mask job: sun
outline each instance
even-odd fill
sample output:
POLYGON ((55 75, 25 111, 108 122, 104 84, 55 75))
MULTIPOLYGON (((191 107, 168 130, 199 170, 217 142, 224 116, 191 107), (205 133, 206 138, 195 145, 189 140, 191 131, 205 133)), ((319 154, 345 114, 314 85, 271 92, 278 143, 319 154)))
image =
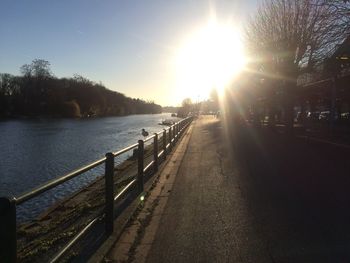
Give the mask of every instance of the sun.
POLYGON ((210 21, 207 26, 190 35, 182 44, 176 57, 176 67, 177 89, 179 96, 192 98, 194 100, 207 98, 211 90, 215 88, 220 93, 244 67, 246 63, 243 46, 242 46, 239 32, 232 26, 210 21))

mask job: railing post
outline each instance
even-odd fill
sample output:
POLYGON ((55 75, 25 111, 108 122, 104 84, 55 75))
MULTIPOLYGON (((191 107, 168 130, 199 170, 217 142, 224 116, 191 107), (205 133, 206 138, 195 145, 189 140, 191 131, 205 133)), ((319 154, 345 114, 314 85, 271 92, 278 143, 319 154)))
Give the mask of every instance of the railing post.
POLYGON ((0 237, 1 235, 0 242, 0 262, 17 262, 17 247, 16 224, 16 202, 15 198, 0 197, 0 237))
POLYGON ((179 137, 179 123, 177 123, 176 126, 176 143, 178 141, 179 137))
POLYGON ((154 155, 154 172, 155 174, 158 170, 158 135, 156 132, 154 135, 154 151, 153 149, 154 155))
POLYGON ((176 144, 177 140, 177 125, 175 122, 174 127, 174 146, 176 144))
POLYGON ((144 166, 144 142, 143 140, 139 140, 138 143, 138 172, 137 179, 139 192, 141 193, 143 192, 143 188, 144 166))
POLYGON ((172 147, 174 147, 175 143, 175 130, 176 124, 173 124, 172 135, 172 139, 173 143, 172 141, 172 147))
POLYGON ((172 148, 173 150, 174 143, 175 139, 174 141, 175 133, 175 126, 173 123, 172 129, 171 138, 172 144, 171 142, 172 148))
POLYGON ((166 159, 167 151, 167 147, 166 149, 167 144, 166 133, 166 129, 164 129, 163 134, 163 150, 164 160, 166 159))
POLYGON ((183 122, 183 133, 187 127, 188 118, 187 120, 186 118, 183 122))
POLYGON ((105 171, 105 230, 107 234, 111 234, 113 232, 114 226, 114 157, 113 153, 110 152, 106 154, 105 171))
POLYGON ((169 129, 169 154, 171 152, 172 144, 172 126, 170 126, 169 129))

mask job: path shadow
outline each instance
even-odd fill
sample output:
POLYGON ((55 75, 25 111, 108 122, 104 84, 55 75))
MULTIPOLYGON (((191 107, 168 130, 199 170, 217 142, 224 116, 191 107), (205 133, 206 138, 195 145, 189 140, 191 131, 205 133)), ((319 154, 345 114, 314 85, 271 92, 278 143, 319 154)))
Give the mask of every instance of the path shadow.
POLYGON ((231 148, 234 160, 240 167, 240 181, 244 186, 242 190, 247 201, 247 205, 257 231, 266 244, 267 248, 276 262, 350 262, 350 169, 350 155, 347 151, 321 145, 310 145, 304 141, 284 137, 280 135, 267 130, 256 130, 251 127, 246 126, 232 130, 231 137, 231 148))

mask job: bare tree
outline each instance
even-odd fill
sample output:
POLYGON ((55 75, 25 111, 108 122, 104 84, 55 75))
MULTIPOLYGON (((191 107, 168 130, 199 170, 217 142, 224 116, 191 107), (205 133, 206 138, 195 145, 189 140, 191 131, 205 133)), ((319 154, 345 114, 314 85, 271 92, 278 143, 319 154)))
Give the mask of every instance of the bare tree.
POLYGON ((182 107, 190 107, 192 104, 192 100, 190 98, 187 98, 183 99, 182 103, 182 107))
POLYGON ((257 15, 252 18, 247 26, 246 35, 247 44, 250 50, 259 60, 267 73, 271 70, 272 75, 287 78, 294 77, 290 74, 298 75, 300 71, 311 70, 316 63, 322 60, 336 44, 339 44, 350 32, 350 4, 343 1, 315 0, 265 0, 258 9, 257 15))
POLYGON ((53 75, 50 66, 50 62, 42 59, 34 59, 31 64, 24 64, 20 69, 21 73, 25 76, 29 77, 31 76, 41 78, 45 78, 54 76, 53 75))
POLYGON ((267 78, 278 80, 282 83, 285 89, 286 99, 285 103, 287 111, 287 124, 291 131, 293 123, 292 101, 291 94, 297 83, 298 76, 303 73, 312 71, 318 63, 322 62, 325 57, 329 55, 334 48, 336 44, 340 43, 350 32, 349 14, 350 6, 348 1, 340 0, 264 0, 258 9, 257 14, 251 18, 246 29, 246 43, 251 56, 254 60, 255 67, 255 71, 267 78))

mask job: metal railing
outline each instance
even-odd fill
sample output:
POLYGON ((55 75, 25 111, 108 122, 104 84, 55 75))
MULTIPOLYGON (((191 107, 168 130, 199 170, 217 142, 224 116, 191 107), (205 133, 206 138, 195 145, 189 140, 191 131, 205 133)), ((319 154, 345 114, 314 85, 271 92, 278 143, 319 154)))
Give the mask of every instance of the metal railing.
POLYGON ((108 236, 113 232, 115 219, 114 210, 115 203, 122 200, 125 195, 131 191, 136 189, 139 194, 143 192, 144 188, 144 174, 153 167, 153 174, 157 172, 160 162, 160 156, 165 160, 168 153, 170 152, 181 135, 191 122, 193 118, 188 117, 157 133, 155 133, 144 140, 140 140, 136 143, 116 152, 112 152, 106 153, 105 157, 78 169, 56 179, 50 181, 18 197, 0 197, 0 262, 17 262, 17 233, 16 210, 17 206, 37 196, 100 165, 105 163, 105 206, 104 211, 87 223, 85 227, 68 242, 49 262, 56 262, 62 258, 70 248, 71 248, 95 225, 99 222, 104 221, 105 225, 105 232, 108 236), (115 158, 137 147, 137 176, 132 180, 115 195, 114 190, 115 164, 115 158), (153 140, 153 160, 145 166, 144 143, 153 140), (159 135, 162 135, 162 150, 159 149, 159 135))

